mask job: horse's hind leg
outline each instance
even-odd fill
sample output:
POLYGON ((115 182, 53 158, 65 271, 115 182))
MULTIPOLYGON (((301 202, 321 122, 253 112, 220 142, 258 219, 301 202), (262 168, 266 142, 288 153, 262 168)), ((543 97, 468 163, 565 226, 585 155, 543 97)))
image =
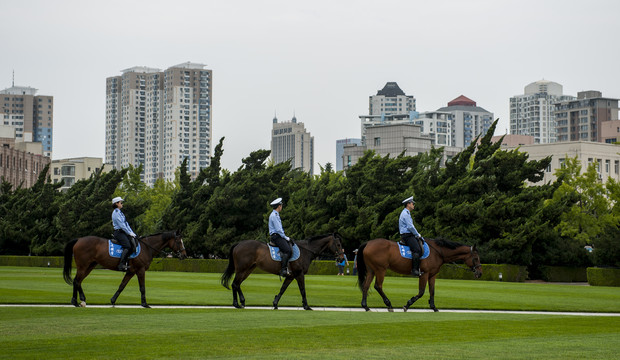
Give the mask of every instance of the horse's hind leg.
POLYGON ((129 271, 127 272, 126 272, 124 277, 118 289, 111 299, 110 299, 112 306, 114 306, 117 299, 121 292, 123 291, 127 284, 134 275, 134 273, 130 271, 129 271))
POLYGON ((293 279, 292 277, 286 277, 281 287, 280 292, 276 295, 274 299, 273 304, 274 309, 278 309, 278 304, 281 297, 286 290, 288 286, 289 286, 293 279))
POLYGON ((368 291, 372 282, 374 278, 374 273, 372 270, 368 269, 365 280, 362 287, 362 300, 361 305, 366 311, 370 311, 369 307, 367 305, 367 299, 368 291))
POLYGON ((430 298, 429 299, 429 305, 432 310, 434 310, 434 312, 438 312, 438 310, 435 306, 434 301, 434 296, 435 284, 436 274, 431 277, 430 278, 428 283, 429 285, 429 294, 430 298))
POLYGON ((410 299, 402 309, 406 312, 412 304, 424 295, 426 284, 428 280, 428 273, 424 273, 419 279, 419 293, 415 296, 410 299))
POLYGON ((383 280, 384 282, 385 272, 381 272, 376 273, 376 279, 374 287, 377 292, 379 293, 388 309, 389 312, 393 312, 393 308, 391 303, 390 301, 385 294, 382 288, 383 280))

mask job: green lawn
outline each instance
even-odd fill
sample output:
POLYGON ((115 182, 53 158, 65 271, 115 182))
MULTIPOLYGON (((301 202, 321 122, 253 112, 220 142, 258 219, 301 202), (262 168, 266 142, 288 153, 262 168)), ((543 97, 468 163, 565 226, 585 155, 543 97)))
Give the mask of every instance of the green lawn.
MULTIPOLYGON (((620 317, 535 314, 460 313, 441 312, 441 309, 499 309, 557 311, 620 312, 620 288, 543 284, 505 283, 477 281, 437 280, 436 300, 440 312, 344 312, 235 309, 97 308, 0 307, 0 358, 58 359, 125 358, 138 359, 161 358, 186 359, 192 358, 287 359, 404 359, 413 358, 436 359, 618 359, 617 350, 620 346, 620 317)), ((147 272, 147 298, 150 304, 227 305, 231 304, 231 293, 219 284, 219 274, 147 272)), ((0 303, 34 304, 39 303, 69 304, 72 288, 64 283, 60 269, 11 267, 0 267, 0 303)), ((359 306, 361 296, 353 277, 311 276, 306 279, 310 306, 322 307, 359 306)), ((121 279, 121 274, 97 269, 84 283, 88 304, 107 304, 121 279)), ((269 306, 279 287, 278 277, 271 275, 253 275, 243 284, 248 306, 269 306)), ((396 277, 386 279, 385 289, 394 304, 403 304, 417 289, 417 279, 396 277)), ((138 279, 133 279, 117 303, 139 305, 138 279)), ((281 301, 281 306, 300 306, 301 302, 297 286, 293 283, 281 301)), ((379 297, 374 291, 368 301, 372 308, 384 307, 379 297)), ((428 294, 413 307, 427 309, 428 294)))

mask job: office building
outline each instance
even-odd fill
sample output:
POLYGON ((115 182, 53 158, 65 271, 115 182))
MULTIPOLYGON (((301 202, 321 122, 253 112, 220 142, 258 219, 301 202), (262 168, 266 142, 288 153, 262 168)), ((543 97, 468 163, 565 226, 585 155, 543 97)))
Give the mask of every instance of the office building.
POLYGON ((603 97, 601 92, 597 91, 583 91, 578 93, 577 99, 562 101, 555 104, 555 108, 554 115, 556 120, 557 134, 557 141, 585 141, 604 142, 611 138, 603 134, 603 124, 607 122, 615 122, 608 125, 613 128, 613 124, 618 124, 618 99, 607 98, 603 97))
POLYGON ((178 167, 187 158, 188 172, 194 179, 202 168, 209 167, 211 154, 212 132, 212 70, 204 69, 206 65, 187 62, 173 66, 163 71, 154 68, 142 67, 133 67, 122 71, 122 75, 106 78, 106 164, 119 170, 128 166, 144 165, 143 182, 152 186, 159 177, 173 182, 178 167))
POLYGON ((281 163, 290 160, 292 169, 300 169, 313 175, 314 157, 314 139, 309 132, 307 132, 303 123, 298 123, 294 115, 291 121, 278 122, 277 116, 273 118, 273 123, 271 141, 271 157, 274 164, 281 163))
POLYGON ((439 108, 436 112, 449 113, 451 121, 451 146, 464 148, 469 146, 476 137, 487 133, 494 120, 493 114, 481 107, 477 106, 476 102, 462 95, 446 104, 449 106, 439 108))
POLYGON ((369 96, 369 115, 380 115, 403 114, 407 114, 412 111, 416 111, 416 99, 411 95, 406 95, 396 82, 387 82, 383 89, 378 90, 376 95, 369 96))
POLYGON ((555 103, 564 101, 573 100, 574 96, 563 95, 563 86, 552 81, 541 80, 530 84, 525 87, 524 95, 517 95, 510 98, 510 133, 520 135, 529 135, 534 137, 534 142, 537 144, 554 143, 557 139, 555 117, 554 118, 555 103))
POLYGON ((52 157, 53 135, 53 96, 40 95, 36 95, 37 89, 29 87, 17 86, 14 86, 0 91, 0 125, 9 126, 15 130, 15 143, 23 142, 27 143, 34 142, 38 142, 42 144, 43 152, 43 156, 52 157))
POLYGON ((77 158, 61 159, 52 161, 50 169, 50 178, 54 184, 64 180, 63 186, 58 190, 62 191, 66 191, 78 181, 81 180, 89 179, 91 175, 100 171, 103 167, 103 162, 101 158, 91 157, 81 157, 77 158))

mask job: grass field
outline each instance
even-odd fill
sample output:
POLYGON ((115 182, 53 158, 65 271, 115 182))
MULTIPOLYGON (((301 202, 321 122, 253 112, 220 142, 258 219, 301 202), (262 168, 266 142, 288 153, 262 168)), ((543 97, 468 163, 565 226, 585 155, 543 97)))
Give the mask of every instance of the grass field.
MULTIPOLYGON (((492 309, 620 313, 620 288, 566 285, 437 280, 436 303, 440 312, 316 312, 292 311, 217 309, 168 309, 155 306, 170 304, 201 305, 231 305, 231 293, 220 285, 218 274, 147 272, 147 298, 154 309, 130 308, 0 307, 0 358, 62 359, 77 358, 133 358, 137 359, 164 358, 323 359, 377 358, 386 359, 490 359, 617 359, 620 346, 620 317, 529 314, 461 313, 441 312, 445 309, 492 309)), ((72 288, 63 282, 60 269, 0 267, 0 304, 69 304, 72 288)), ((323 307, 359 307, 361 296, 353 277, 311 276, 306 279, 310 306, 323 307)), ((84 283, 88 304, 108 304, 120 281, 122 274, 97 269, 84 283)), ((253 275, 243 284, 248 306, 268 306, 279 289, 278 277, 270 275, 253 275)), ((417 281, 410 278, 387 278, 385 289, 395 306, 404 304, 417 290, 417 281)), ((139 305, 138 279, 133 279, 119 299, 118 304, 139 305)), ((281 306, 301 306, 298 288, 293 283, 281 300, 281 306)), ((369 306, 377 308, 384 307, 380 298, 374 291, 369 298, 369 306)), ((427 309, 428 293, 413 308, 427 309)))

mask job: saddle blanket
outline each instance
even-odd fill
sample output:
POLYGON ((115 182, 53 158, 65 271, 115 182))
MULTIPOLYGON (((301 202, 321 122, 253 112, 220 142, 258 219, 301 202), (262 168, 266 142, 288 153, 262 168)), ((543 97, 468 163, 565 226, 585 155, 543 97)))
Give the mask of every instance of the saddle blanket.
MULTIPOLYGON (((412 255, 409 246, 406 246, 399 243, 396 244, 398 244, 401 256, 408 259, 412 259, 412 255)), ((422 255, 419 259, 424 259, 428 257, 430 253, 430 250, 428 245, 424 240, 423 245, 423 251, 422 255)))
MULTIPOLYGON (((120 258, 121 256, 122 250, 122 246, 118 244, 114 244, 111 240, 108 240, 109 248, 109 254, 111 257, 120 258)), ((129 256, 129 259, 132 259, 136 257, 140 254, 141 248, 139 241, 137 247, 136 252, 135 252, 129 256)))
MULTIPOLYGON (((281 259, 279 247, 272 246, 268 244, 271 256, 271 258, 275 261, 281 261, 281 259)), ((292 255, 289 261, 293 261, 297 260, 300 256, 300 252, 299 247, 295 244, 294 243, 293 248, 292 255)))

